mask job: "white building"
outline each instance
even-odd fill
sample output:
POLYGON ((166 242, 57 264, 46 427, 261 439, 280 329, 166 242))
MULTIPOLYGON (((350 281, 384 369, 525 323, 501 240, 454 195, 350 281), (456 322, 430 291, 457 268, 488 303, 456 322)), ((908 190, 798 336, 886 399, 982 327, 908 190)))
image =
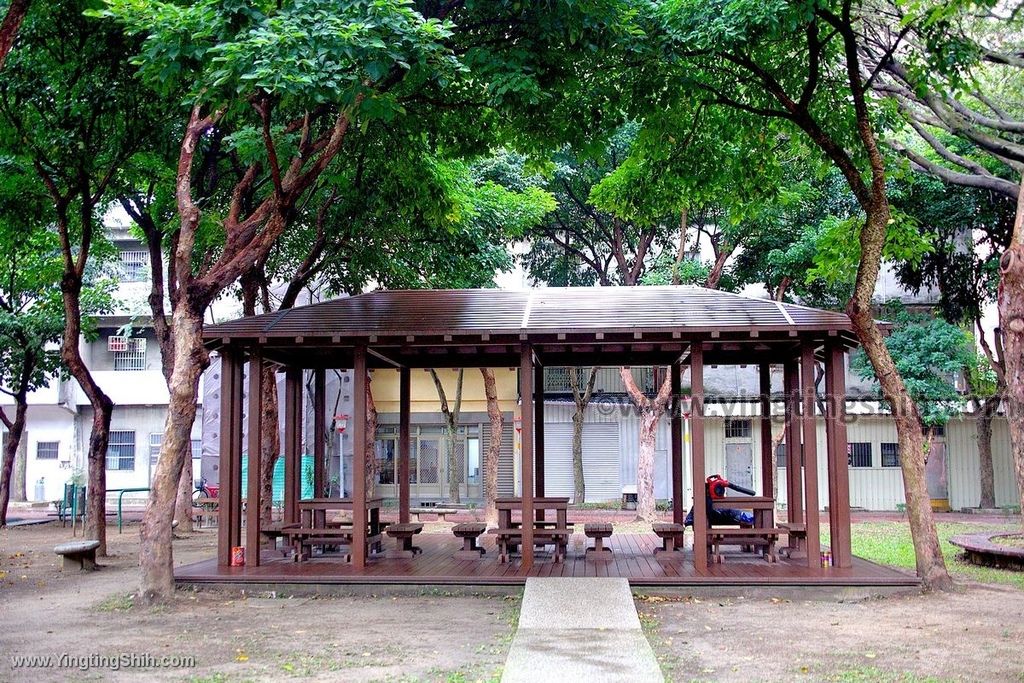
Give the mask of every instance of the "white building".
MULTIPOLYGON (((81 353, 95 380, 114 403, 107 460, 107 489, 148 488, 154 470, 164 429, 168 392, 161 368, 160 351, 151 324, 147 299, 150 288, 150 263, 145 246, 129 234, 126 223, 115 214, 107 218, 111 239, 120 254, 114 275, 118 281, 113 315, 98 318, 98 335, 94 341, 80 341, 81 353)), ((48 386, 30 394, 24 441, 27 445, 26 492, 29 501, 53 501, 63 497, 64 484, 77 475, 84 481, 92 419, 92 409, 87 397, 74 378, 54 377, 48 386)), ((196 474, 199 470, 201 424, 198 419, 193 431, 193 455, 196 474)), ((10 415, 14 407, 10 397, 2 395, 0 403, 10 415)), ((144 497, 146 493, 126 494, 125 499, 144 497)))

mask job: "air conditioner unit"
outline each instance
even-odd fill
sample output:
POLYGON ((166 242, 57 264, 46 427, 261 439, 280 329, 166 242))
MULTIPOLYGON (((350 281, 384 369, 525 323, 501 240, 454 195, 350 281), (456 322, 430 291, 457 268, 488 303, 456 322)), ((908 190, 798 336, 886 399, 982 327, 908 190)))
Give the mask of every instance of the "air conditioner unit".
POLYGON ((129 340, 127 337, 119 336, 108 336, 108 352, 123 352, 128 350, 128 344, 129 340))

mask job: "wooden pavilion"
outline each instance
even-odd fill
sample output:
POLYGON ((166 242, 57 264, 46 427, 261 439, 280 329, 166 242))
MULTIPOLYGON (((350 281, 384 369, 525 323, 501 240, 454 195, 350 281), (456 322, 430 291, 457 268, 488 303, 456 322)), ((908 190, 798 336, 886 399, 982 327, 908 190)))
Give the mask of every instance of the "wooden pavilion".
MULTIPOLYGON (((283 518, 286 524, 298 520, 304 370, 313 371, 314 434, 325 434, 325 370, 354 368, 353 462, 351 561, 345 571, 358 573, 368 568, 365 469, 366 375, 370 368, 397 368, 400 374, 399 522, 409 522, 410 368, 518 367, 521 408, 521 475, 522 519, 534 519, 534 499, 544 496, 543 368, 571 366, 662 366, 671 368, 673 398, 671 464, 673 520, 681 524, 689 506, 684 496, 682 372, 690 368, 689 412, 694 500, 693 573, 708 574, 708 523, 705 503, 704 370, 707 365, 757 365, 760 369, 762 491, 771 494, 775 472, 771 466, 770 365, 784 367, 788 522, 806 528, 806 558, 799 561, 809 570, 820 570, 818 457, 827 458, 831 550, 836 572, 849 572, 855 561, 851 553, 847 444, 844 411, 846 354, 856 343, 848 315, 695 287, 554 288, 523 291, 477 290, 380 291, 209 326, 205 333, 207 347, 221 355, 220 513, 217 568, 226 574, 233 546, 245 545, 248 573, 261 566, 259 459, 249 458, 247 483, 241 481, 243 441, 243 363, 274 363, 285 373, 284 412, 285 484, 283 518), (815 406, 824 397, 827 452, 817 453, 815 406), (824 363, 825 397, 815 395, 815 363, 824 363), (242 487, 248 500, 244 541, 242 535, 242 487)), ((528 575, 534 568, 533 526, 524 523, 518 575, 528 575)), ((314 489, 317 496, 325 494, 324 438, 314 441, 314 489)), ((249 372, 249 416, 259 421, 262 372, 249 372)), ((247 452, 261 453, 259 425, 249 421, 247 452)))

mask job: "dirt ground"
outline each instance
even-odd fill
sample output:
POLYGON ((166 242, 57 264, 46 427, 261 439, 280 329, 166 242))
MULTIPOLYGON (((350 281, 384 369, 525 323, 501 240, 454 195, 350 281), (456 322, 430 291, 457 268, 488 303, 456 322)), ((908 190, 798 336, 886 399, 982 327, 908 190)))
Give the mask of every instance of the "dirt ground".
MULTIPOLYGON (((0 529, 0 681, 159 680, 209 682, 298 678, 355 681, 443 681, 447 683, 497 679, 511 641, 519 605, 518 596, 452 595, 430 589, 409 593, 289 599, 210 592, 180 592, 172 606, 155 609, 132 607, 130 596, 137 583, 138 526, 130 526, 119 536, 113 526, 108 535, 112 557, 102 559, 103 569, 94 573, 62 572, 51 547, 70 538, 70 531, 54 524, 0 529), (79 658, 94 655, 131 655, 195 657, 194 667, 110 670, 91 661, 91 669, 15 669, 13 657, 66 654, 79 658)), ((1012 587, 963 584, 953 594, 900 596, 865 600, 809 599, 799 592, 747 592, 747 598, 661 593, 637 597, 641 619, 670 680, 773 681, 1024 681, 1024 592, 1012 587)), ((175 561, 186 564, 215 554, 215 530, 205 530, 175 542, 175 561)), ((429 531, 448 533, 449 524, 428 523, 429 531)))
POLYGON ((919 594, 848 601, 832 599, 810 600, 764 596, 749 599, 646 596, 636 598, 641 620, 670 680, 761 681, 986 681, 1024 681, 1024 592, 1006 586, 960 585, 953 594, 919 594))
MULTIPOLYGON (((137 583, 138 526, 129 527, 119 536, 115 526, 108 531, 111 557, 99 560, 104 567, 95 573, 62 573, 53 546, 70 538, 70 530, 54 524, 0 529, 0 681, 135 680, 209 681, 276 680, 293 677, 337 681, 467 681, 492 679, 504 663, 518 612, 518 596, 451 596, 434 590, 395 596, 356 596, 280 599, 209 592, 180 592, 172 607, 152 609, 131 606, 130 595, 137 583), (109 666, 95 665, 86 671, 70 668, 14 668, 14 657, 53 655, 58 662, 64 653, 83 659, 95 655, 136 655, 195 657, 195 667, 110 670, 109 666)), ((214 555, 216 530, 206 530, 175 543, 175 563, 191 562, 214 555)))

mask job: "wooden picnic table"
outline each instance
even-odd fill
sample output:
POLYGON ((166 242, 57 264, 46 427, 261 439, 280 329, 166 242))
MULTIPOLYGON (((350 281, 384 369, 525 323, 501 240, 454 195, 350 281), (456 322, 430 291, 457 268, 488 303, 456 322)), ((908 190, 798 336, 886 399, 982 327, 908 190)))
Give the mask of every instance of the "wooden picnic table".
MULTIPOLYGON (((567 522, 568 497, 540 497, 533 500, 534 511, 554 511, 556 520, 542 520, 532 521, 534 532, 534 546, 555 545, 555 562, 561 562, 566 555, 569 537, 572 533, 567 522)), ((499 560, 504 563, 512 552, 522 543, 522 520, 513 520, 513 511, 522 510, 522 498, 498 498, 495 502, 498 514, 498 528, 488 531, 498 536, 499 560)))
POLYGON ((738 545, 743 547, 762 546, 765 559, 771 562, 776 562, 775 545, 782 530, 775 527, 774 520, 775 501, 772 497, 762 496, 728 496, 710 501, 714 509, 743 509, 752 511, 754 519, 752 527, 731 528, 725 527, 708 527, 707 543, 711 556, 717 562, 722 562, 722 557, 719 549, 721 545, 738 545))
MULTIPOLYGON (((327 516, 328 512, 353 510, 353 501, 348 498, 311 498, 298 501, 298 507, 300 515, 299 525, 304 528, 314 528, 319 529, 328 527, 327 516)), ((366 506, 370 535, 378 535, 383 530, 380 521, 380 512, 383 502, 383 498, 378 497, 366 500, 366 506)))
MULTIPOLYGON (((327 521, 327 513, 334 511, 353 511, 353 500, 346 498, 313 498, 297 501, 300 517, 298 524, 284 526, 282 531, 291 541, 297 562, 306 559, 307 549, 311 555, 313 545, 325 547, 344 545, 352 546, 353 538, 352 522, 327 521)), ((367 555, 374 550, 380 551, 383 539, 382 533, 387 524, 380 523, 380 509, 383 501, 381 497, 366 500, 366 509, 368 513, 367 555)))

